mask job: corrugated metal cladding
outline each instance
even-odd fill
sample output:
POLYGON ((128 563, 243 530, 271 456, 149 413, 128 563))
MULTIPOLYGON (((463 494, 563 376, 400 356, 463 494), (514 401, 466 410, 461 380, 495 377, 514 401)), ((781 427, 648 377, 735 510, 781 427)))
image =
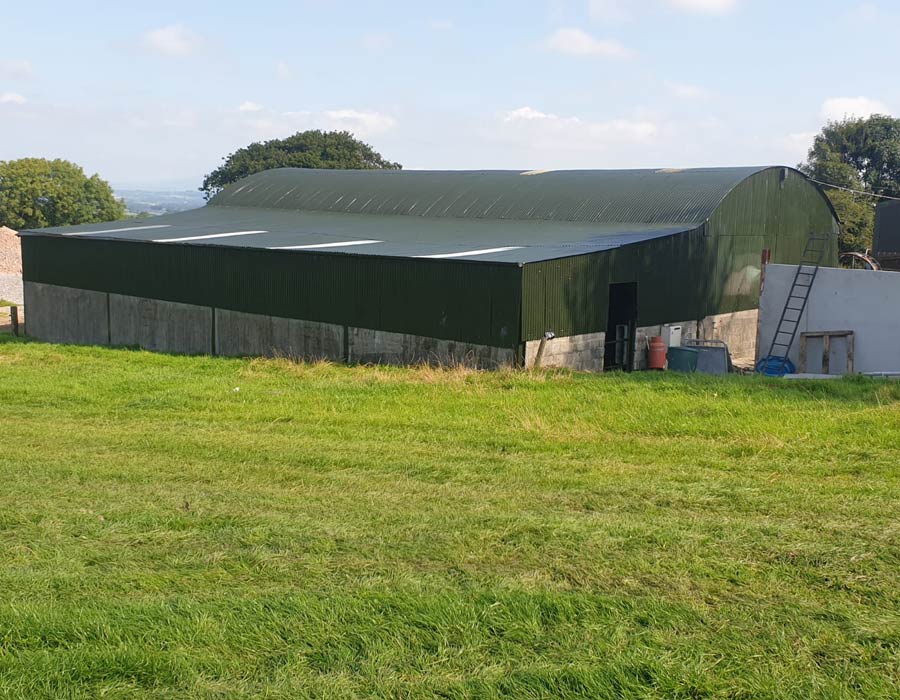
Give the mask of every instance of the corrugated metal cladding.
POLYGON ((638 324, 642 325, 703 318, 706 298, 711 293, 709 276, 705 274, 709 239, 703 226, 691 232, 641 245, 623 247, 604 255, 591 255, 555 260, 524 267, 524 283, 523 337, 529 340, 538 339, 548 329, 560 336, 577 335, 606 330, 610 284, 638 282, 638 324))
POLYGON ((438 218, 664 224, 704 222, 732 188, 764 167, 672 170, 498 171, 439 172, 435 171, 359 171, 283 169, 265 171, 229 186, 211 201, 212 206, 251 207, 382 215, 398 215, 438 218))
POLYGON ((523 339, 534 340, 550 329, 559 335, 591 333, 606 330, 609 284, 636 281, 638 294, 638 325, 649 326, 668 322, 696 320, 712 315, 757 307, 762 249, 771 249, 774 263, 799 263, 808 234, 831 235, 831 244, 824 259, 827 266, 837 265, 839 224, 828 199, 800 172, 786 168, 769 168, 739 183, 715 210, 706 223, 689 232, 625 246, 601 254, 535 263, 524 268, 523 339))
MULTIPOLYGON (((799 172, 786 168, 730 168, 675 171, 462 172, 332 171, 279 170, 262 173, 230 186, 201 210, 130 224, 124 222, 23 233, 23 268, 25 280, 509 348, 553 330, 560 336, 606 331, 610 284, 637 282, 639 325, 699 319, 708 315, 751 308, 757 304, 761 249, 771 248, 776 262, 797 262, 810 232, 837 234, 837 220, 827 198, 799 172), (296 243, 334 246, 324 250, 273 250, 296 243), (462 256, 449 259, 422 259, 435 253, 462 256)), ((837 264, 837 235, 827 263, 837 264)))
POLYGON ((23 238, 23 274, 25 280, 256 313, 449 339, 507 348, 518 347, 521 298, 521 269, 515 266, 487 264, 467 265, 441 260, 424 260, 415 265, 401 259, 319 254, 289 255, 276 251, 190 246, 31 236, 23 238))

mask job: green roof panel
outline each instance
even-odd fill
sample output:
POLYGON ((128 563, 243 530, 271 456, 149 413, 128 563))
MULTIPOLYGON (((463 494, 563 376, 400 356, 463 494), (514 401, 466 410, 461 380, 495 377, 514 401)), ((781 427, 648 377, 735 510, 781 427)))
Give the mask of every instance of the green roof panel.
POLYGON ((93 239, 278 250, 391 257, 457 259, 466 261, 523 264, 597 252, 693 230, 705 222, 734 186, 766 168, 716 168, 681 170, 553 171, 342 171, 287 168, 260 172, 229 186, 201 209, 149 219, 37 230, 23 233, 93 239))
POLYGON ((276 169, 255 174, 225 188, 209 203, 214 206, 266 208, 325 212, 468 219, 561 221, 595 223, 685 224, 705 221, 730 190, 746 178, 766 168, 756 167, 638 170, 513 171, 371 171, 276 169))

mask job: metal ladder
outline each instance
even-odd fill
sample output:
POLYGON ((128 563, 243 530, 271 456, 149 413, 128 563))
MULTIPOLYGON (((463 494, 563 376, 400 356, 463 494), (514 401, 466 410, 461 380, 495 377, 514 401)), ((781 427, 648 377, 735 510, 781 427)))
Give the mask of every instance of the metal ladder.
POLYGON ((799 329, 800 320, 806 307, 810 293, 829 242, 829 237, 811 234, 807 241, 791 287, 783 309, 767 357, 774 361, 772 366, 780 376, 784 374, 789 352, 799 329))

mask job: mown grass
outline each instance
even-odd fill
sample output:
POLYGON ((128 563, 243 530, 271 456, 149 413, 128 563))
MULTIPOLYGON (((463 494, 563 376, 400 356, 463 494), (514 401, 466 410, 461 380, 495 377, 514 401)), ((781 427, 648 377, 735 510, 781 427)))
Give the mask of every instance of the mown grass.
POLYGON ((351 367, 271 361, 173 357, 134 351, 54 346, 0 337, 0 698, 507 698, 897 698, 900 684, 900 384, 865 380, 812 383, 645 374, 629 376, 351 367))

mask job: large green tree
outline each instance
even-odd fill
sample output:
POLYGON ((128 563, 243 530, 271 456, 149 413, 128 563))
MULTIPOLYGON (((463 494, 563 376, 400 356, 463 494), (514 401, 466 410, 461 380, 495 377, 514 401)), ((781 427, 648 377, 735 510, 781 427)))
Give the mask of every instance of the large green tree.
POLYGON ((816 137, 805 163, 800 165, 800 169, 815 180, 847 189, 825 188, 834 206, 842 222, 841 250, 861 251, 871 247, 874 227, 874 208, 878 198, 862 194, 855 194, 845 190, 855 190, 873 195, 900 196, 900 120, 884 115, 874 115, 867 118, 852 118, 829 122, 816 137))
POLYGON ((367 144, 355 138, 348 131, 330 132, 318 130, 307 130, 286 138, 253 143, 230 154, 222 165, 206 176, 200 189, 208 200, 228 184, 255 173, 270 169, 285 167, 338 169, 400 169, 402 165, 387 160, 367 144))
POLYGON ((126 208, 123 202, 115 197, 109 184, 97 175, 88 177, 81 167, 68 161, 27 158, 13 161, 0 161, 0 224, 15 229, 37 228, 99 222, 121 219, 126 216, 126 208))

